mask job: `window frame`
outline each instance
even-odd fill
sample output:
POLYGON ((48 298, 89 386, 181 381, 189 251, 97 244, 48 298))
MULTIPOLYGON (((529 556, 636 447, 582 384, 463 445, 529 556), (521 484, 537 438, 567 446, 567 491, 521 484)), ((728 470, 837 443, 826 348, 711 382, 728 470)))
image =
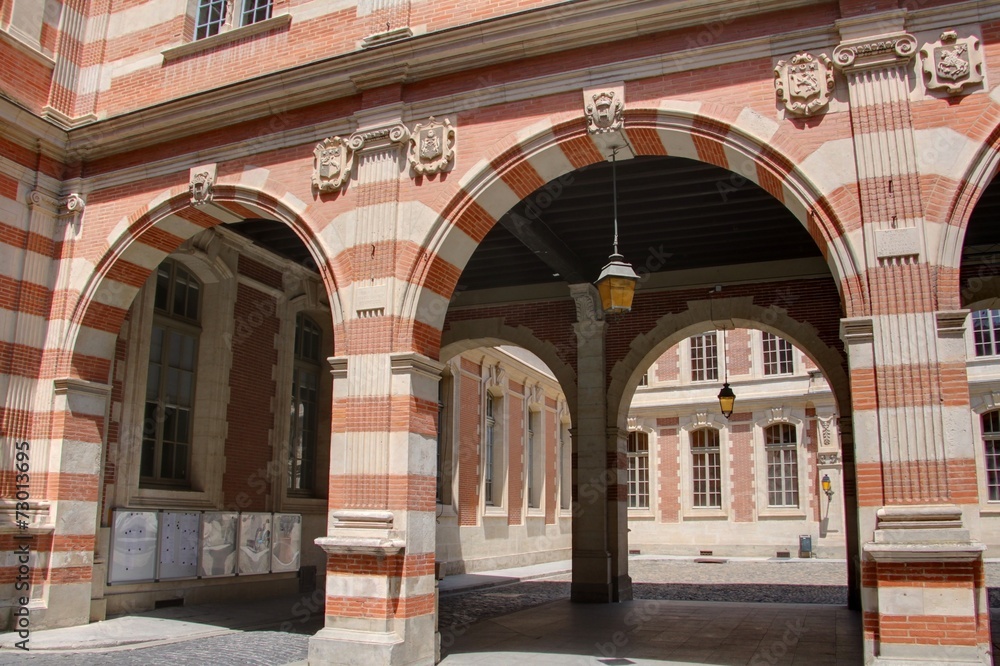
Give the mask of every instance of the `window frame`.
MULTIPOLYGON (((201 282, 201 333, 196 354, 198 359, 194 392, 197 397, 197 407, 193 414, 189 461, 189 482, 185 487, 140 484, 141 439, 145 417, 145 394, 133 397, 127 396, 116 409, 120 411, 118 440, 108 452, 118 460, 119 482, 115 484, 109 505, 119 507, 143 507, 197 509, 213 509, 223 506, 222 479, 224 471, 226 400, 232 358, 226 342, 232 339, 236 293, 235 271, 222 254, 209 255, 191 246, 185 246, 166 257, 178 263, 201 282)), ((147 386, 152 327, 157 318, 155 307, 155 285, 159 265, 151 273, 134 298, 129 310, 129 317, 122 330, 127 352, 122 385, 126 387, 147 386)))
POLYGON ((983 472, 982 476, 985 492, 983 496, 986 503, 995 506, 1000 505, 1000 409, 992 409, 979 414, 980 434, 979 440, 982 444, 980 449, 983 460, 983 472), (988 433, 986 421, 988 417, 995 421, 996 429, 988 433), (992 456, 996 467, 992 472, 996 479, 996 483, 991 485, 991 467, 990 462, 992 456), (991 455, 988 450, 987 442, 992 442, 995 448, 991 455), (991 491, 996 488, 996 499, 991 491))
POLYGON ((799 459, 797 429, 789 422, 777 422, 764 427, 763 431, 764 443, 765 465, 767 470, 766 479, 767 509, 799 509, 802 502, 799 468, 801 464, 799 459), (779 476, 775 477, 772 473, 773 467, 772 456, 775 452, 779 457, 779 476), (779 491, 772 490, 772 482, 775 478, 780 479, 782 487, 779 491), (788 493, 794 494, 795 504, 787 503, 788 493), (787 474, 788 457, 792 458, 790 463, 793 467, 791 474, 787 474), (775 493, 781 496, 781 503, 775 503, 773 499, 775 493), (776 432, 782 433, 778 436, 779 441, 773 441, 772 433, 776 432), (790 489, 785 487, 787 483, 794 483, 794 488, 790 489), (786 441, 786 436, 790 432, 790 441, 786 441))
POLYGON ((807 456, 807 449, 804 437, 805 429, 804 412, 784 407, 776 407, 768 411, 764 417, 754 423, 753 432, 756 515, 758 519, 783 519, 794 518, 809 519, 819 498, 815 489, 819 487, 819 480, 809 476, 818 474, 819 467, 815 459, 811 464, 807 456), (798 506, 770 506, 769 483, 767 429, 776 425, 789 426, 794 432, 798 506))
POLYGON ((525 467, 524 471, 525 479, 525 508, 529 516, 544 516, 545 502, 545 447, 546 443, 545 432, 545 410, 543 397, 543 404, 532 403, 525 399, 526 408, 525 419, 525 448, 524 453, 525 467))
POLYGON ((1000 309, 990 309, 986 308, 970 312, 970 337, 972 356, 977 359, 983 358, 988 359, 1000 355, 1000 309), (988 333, 990 339, 986 341, 980 341, 982 331, 988 333), (977 324, 985 318, 988 327, 981 327, 977 324))
POLYGON ((689 337, 687 342, 688 350, 688 365, 690 381, 695 383, 719 382, 721 361, 719 355, 718 334, 714 331, 708 331, 703 333, 689 337), (711 345, 707 344, 711 338, 711 345), (695 367, 698 363, 702 367, 695 367), (709 345, 712 349, 710 354, 709 345))
POLYGON ((626 441, 627 473, 627 490, 626 505, 629 513, 648 513, 653 510, 652 497, 656 494, 654 488, 650 437, 650 433, 642 429, 636 429, 628 430, 626 441), (637 488, 641 484, 645 484, 645 494, 634 493, 633 487, 637 488), (645 481, 639 479, 640 467, 644 467, 645 481), (643 451, 639 450, 638 443, 640 439, 646 444, 643 451), (635 500, 644 495, 645 499, 644 505, 635 500), (633 439, 637 441, 633 451, 633 439), (644 466, 640 464, 645 460, 644 466))
POLYGON ((324 345, 324 332, 322 327, 311 315, 304 311, 292 313, 294 336, 290 401, 292 408, 289 413, 288 433, 289 444, 285 461, 285 472, 282 476, 285 497, 314 498, 320 481, 317 477, 317 459, 320 446, 320 415, 322 408, 322 360, 324 345), (296 432, 301 432, 304 428, 297 428, 303 419, 297 417, 293 412, 296 406, 303 402, 301 394, 301 386, 298 381, 300 374, 312 373, 315 383, 313 390, 314 396, 310 440, 306 445, 301 459, 294 456, 292 441, 296 432), (309 332, 304 325, 300 331, 299 322, 313 326, 317 347, 315 357, 308 358, 302 349, 305 336, 309 332), (306 473, 299 476, 310 477, 308 487, 293 487, 292 480, 296 466, 306 469, 306 473))
POLYGON ((794 375, 796 368, 795 355, 795 346, 783 337, 766 331, 761 331, 761 351, 762 375, 766 377, 780 377, 794 375), (781 358, 787 355, 787 359, 781 358), (769 346, 774 347, 769 350, 769 346), (770 354, 773 358, 769 359, 770 354))

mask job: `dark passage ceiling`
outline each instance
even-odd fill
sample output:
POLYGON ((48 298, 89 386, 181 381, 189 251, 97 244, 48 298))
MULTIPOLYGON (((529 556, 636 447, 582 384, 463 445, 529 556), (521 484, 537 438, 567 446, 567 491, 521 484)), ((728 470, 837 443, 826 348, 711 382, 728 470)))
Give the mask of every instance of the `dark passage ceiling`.
MULTIPOLYGON (((758 186, 724 169, 684 158, 643 157, 617 162, 620 250, 634 267, 658 272, 821 256, 812 238, 784 206, 758 186), (658 256, 667 258, 657 267, 658 256)), ((459 280, 460 291, 566 281, 594 281, 611 253, 613 208, 611 164, 602 161, 563 178, 562 192, 553 198, 539 190, 513 209, 489 232, 471 258, 459 280)), ((251 220, 226 226, 263 246, 302 265, 314 266, 304 245, 286 224, 271 221, 251 220)))
MULTIPOLYGON (((805 229, 781 203, 755 184, 719 167, 683 158, 641 157, 617 163, 620 251, 635 268, 655 268, 656 256, 666 252, 670 256, 656 272, 822 256, 805 229)), ((542 257, 552 254, 537 246, 533 253, 508 228, 513 220, 529 220, 532 226, 544 225, 541 237, 555 236, 565 247, 559 248, 587 282, 595 280, 611 252, 613 208, 611 163, 600 163, 578 170, 562 193, 533 218, 523 201, 490 231, 471 258, 459 281, 459 289, 478 289, 559 281, 563 279, 542 257)), ((536 203, 535 211, 548 201, 540 189, 525 201, 536 203)))

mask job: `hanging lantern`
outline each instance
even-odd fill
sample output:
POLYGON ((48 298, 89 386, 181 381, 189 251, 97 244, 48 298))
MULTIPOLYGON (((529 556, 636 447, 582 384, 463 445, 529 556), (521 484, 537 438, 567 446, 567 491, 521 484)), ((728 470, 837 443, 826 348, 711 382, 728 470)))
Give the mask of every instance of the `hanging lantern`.
POLYGON ((727 419, 731 417, 734 409, 735 399, 735 394, 731 388, 729 383, 725 382, 723 387, 718 395, 721 412, 727 419))
POLYGON ((617 188, 616 172, 617 147, 612 153, 613 199, 614 211, 614 226, 613 251, 609 258, 609 262, 602 270, 596 284, 601 298, 603 311, 608 314, 628 313, 631 309, 633 297, 638 277, 631 265, 624 261, 624 257, 618 252, 617 188))

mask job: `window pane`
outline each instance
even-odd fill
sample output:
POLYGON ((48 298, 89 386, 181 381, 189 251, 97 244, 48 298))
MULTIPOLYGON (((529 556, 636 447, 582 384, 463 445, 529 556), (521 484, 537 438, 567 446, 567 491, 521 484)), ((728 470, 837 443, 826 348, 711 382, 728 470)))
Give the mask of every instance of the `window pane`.
POLYGON ((166 312, 168 305, 168 299, 170 279, 170 264, 165 263, 158 267, 156 285, 155 290, 154 307, 158 310, 166 312))
POLYGON ((691 356, 691 374, 692 381, 713 381, 718 379, 718 355, 716 334, 714 332, 690 338, 691 356))

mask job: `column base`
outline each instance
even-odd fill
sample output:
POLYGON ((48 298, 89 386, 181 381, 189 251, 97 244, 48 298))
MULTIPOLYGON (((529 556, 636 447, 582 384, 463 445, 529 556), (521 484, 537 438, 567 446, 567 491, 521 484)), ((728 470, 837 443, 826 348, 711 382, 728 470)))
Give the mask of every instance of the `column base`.
POLYGON ((633 600, 632 580, 630 576, 625 575, 623 576, 619 576, 614 582, 614 601, 619 602, 629 601, 633 600))
MULTIPOLYGON (((381 666, 433 666, 436 657, 434 646, 436 636, 430 640, 419 640, 405 641, 395 633, 370 632, 330 628, 324 628, 310 638, 308 649, 308 665, 313 666, 356 666, 360 664, 377 664, 381 666), (424 647, 432 648, 427 651, 424 647)), ((424 629, 434 630, 431 626, 413 626, 408 628, 417 636, 424 629)))

